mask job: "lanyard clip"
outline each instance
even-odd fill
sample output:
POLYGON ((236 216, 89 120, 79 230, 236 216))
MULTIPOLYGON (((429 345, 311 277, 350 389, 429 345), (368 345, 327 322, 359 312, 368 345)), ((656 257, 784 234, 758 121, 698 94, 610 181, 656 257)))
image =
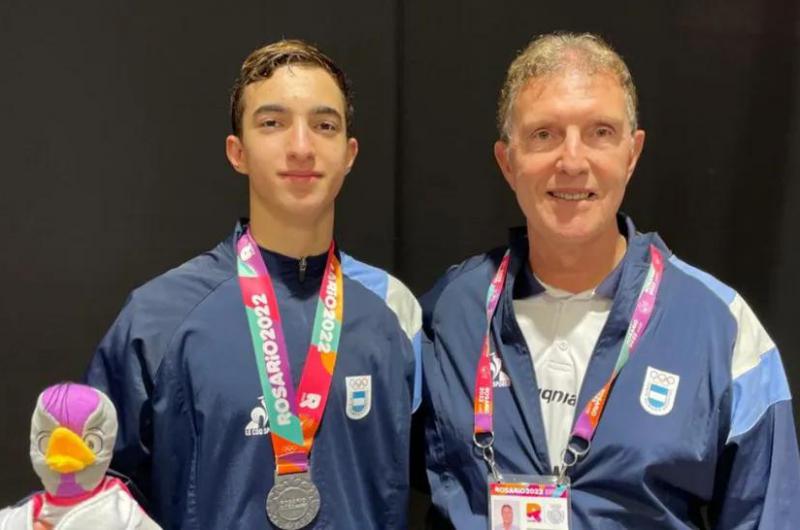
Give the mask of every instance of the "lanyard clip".
POLYGON ((562 485, 566 483, 566 479, 567 467, 562 461, 562 466, 556 466, 554 470, 557 477, 558 485, 562 485))
POLYGON ((473 434, 473 441, 477 448, 481 451, 483 460, 487 463, 493 479, 497 482, 502 482, 502 476, 498 470, 495 460, 493 447, 494 437, 494 432, 489 432, 487 433, 477 433, 473 434), (479 434, 486 435, 483 441, 478 440, 479 434))
POLYGON ((590 451, 591 445, 591 441, 573 433, 562 455, 562 459, 561 466, 558 467, 558 478, 560 484, 564 484, 568 470, 573 466, 590 451))

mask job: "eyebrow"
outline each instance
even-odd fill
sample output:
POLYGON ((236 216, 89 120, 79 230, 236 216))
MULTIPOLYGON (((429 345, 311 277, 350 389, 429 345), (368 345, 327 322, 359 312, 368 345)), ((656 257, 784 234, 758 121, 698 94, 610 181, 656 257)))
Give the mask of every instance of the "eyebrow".
POLYGON ((313 108, 310 114, 317 115, 330 115, 335 117, 340 120, 342 120, 341 114, 335 109, 331 107, 322 105, 313 108))
POLYGON ((618 118, 606 115, 602 115, 595 118, 595 123, 605 123, 619 126, 618 125, 625 122, 627 118, 618 118))
MULTIPOLYGON (((559 119, 550 117, 538 118, 538 117, 527 121, 523 120, 516 126, 528 129, 537 129, 543 127, 550 127, 558 123, 559 119)), ((590 116, 589 123, 593 125, 602 124, 611 125, 617 127, 626 122, 626 118, 618 118, 603 114, 605 115, 590 116)))
MULTIPOLYGON (((289 111, 285 106, 278 104, 266 104, 259 106, 253 113, 253 117, 263 113, 285 113, 289 111)), ((311 111, 311 115, 330 115, 342 120, 342 116, 339 111, 331 107, 323 105, 314 107, 311 111)))
POLYGON ((265 104, 260 106, 253 112, 253 116, 256 116, 262 113, 271 113, 269 112, 278 113, 283 113, 287 112, 287 108, 282 105, 276 104, 265 104))

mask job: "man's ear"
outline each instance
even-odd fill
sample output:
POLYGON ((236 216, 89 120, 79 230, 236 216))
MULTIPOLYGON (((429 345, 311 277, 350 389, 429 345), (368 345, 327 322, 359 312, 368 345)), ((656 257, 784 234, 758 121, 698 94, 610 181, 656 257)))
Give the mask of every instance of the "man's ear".
POLYGON ((640 156, 642 152, 645 139, 645 130, 639 129, 633 133, 632 138, 631 155, 628 167, 627 181, 629 181, 632 176, 640 156))
POLYGON ((505 179, 513 191, 515 188, 515 180, 513 172, 511 171, 511 167, 509 159, 509 144, 502 140, 497 140, 494 145, 494 154, 498 165, 505 179))
POLYGON ((351 170, 357 156, 359 149, 358 142, 355 137, 352 137, 347 140, 346 169, 346 173, 344 174, 348 174, 351 170))
POLYGON ((243 145, 241 140, 238 136, 231 134, 226 137, 225 147, 226 149, 226 155, 232 167, 238 172, 242 174, 248 174, 247 161, 243 145))

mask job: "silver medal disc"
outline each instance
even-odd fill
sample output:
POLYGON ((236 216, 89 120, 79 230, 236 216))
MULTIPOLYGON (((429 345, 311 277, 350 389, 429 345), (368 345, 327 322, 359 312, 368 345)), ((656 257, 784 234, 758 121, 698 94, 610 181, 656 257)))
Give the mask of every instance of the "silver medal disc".
POLYGON ((304 472, 277 476, 274 484, 267 497, 266 508, 269 519, 274 525, 283 530, 299 530, 312 522, 318 513, 320 506, 320 495, 317 487, 313 484, 309 472, 304 472))

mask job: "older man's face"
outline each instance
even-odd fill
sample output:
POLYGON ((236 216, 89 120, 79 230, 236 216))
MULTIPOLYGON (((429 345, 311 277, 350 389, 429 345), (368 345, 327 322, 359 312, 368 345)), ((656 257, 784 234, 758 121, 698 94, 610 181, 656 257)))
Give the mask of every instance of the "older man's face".
POLYGON ((504 505, 501 510, 501 514, 504 525, 510 525, 513 521, 513 511, 511 507, 507 505, 504 505))
POLYGON ((624 91, 616 79, 608 73, 587 74, 577 70, 568 71, 529 81, 519 92, 512 108, 508 143, 499 141, 495 144, 495 154, 503 174, 515 193, 533 237, 546 239, 552 245, 586 243, 617 230, 615 217, 643 146, 644 131, 631 131, 626 108, 624 91))

